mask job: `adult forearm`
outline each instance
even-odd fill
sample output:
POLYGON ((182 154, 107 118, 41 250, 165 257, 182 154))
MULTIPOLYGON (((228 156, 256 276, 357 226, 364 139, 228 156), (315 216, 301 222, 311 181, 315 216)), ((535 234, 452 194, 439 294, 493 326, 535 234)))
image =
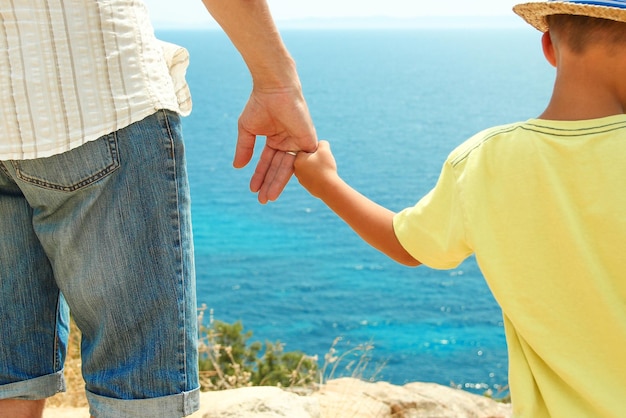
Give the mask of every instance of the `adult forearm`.
POLYGON ((268 6, 266 0, 202 0, 208 10, 229 37, 244 59, 251 73, 255 87, 265 90, 299 88, 300 84, 294 62, 286 48, 275 25, 268 6))

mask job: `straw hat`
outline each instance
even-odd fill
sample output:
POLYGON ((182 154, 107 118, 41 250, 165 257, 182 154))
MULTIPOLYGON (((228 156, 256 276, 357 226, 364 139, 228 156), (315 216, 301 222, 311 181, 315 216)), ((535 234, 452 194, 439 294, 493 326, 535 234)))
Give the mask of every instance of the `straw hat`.
POLYGON ((561 14, 578 15, 611 20, 626 22, 626 0, 604 0, 600 1, 586 0, 572 0, 568 1, 550 0, 542 1, 525 3, 514 6, 513 10, 531 25, 540 31, 545 32, 549 29, 545 18, 550 15, 561 14))

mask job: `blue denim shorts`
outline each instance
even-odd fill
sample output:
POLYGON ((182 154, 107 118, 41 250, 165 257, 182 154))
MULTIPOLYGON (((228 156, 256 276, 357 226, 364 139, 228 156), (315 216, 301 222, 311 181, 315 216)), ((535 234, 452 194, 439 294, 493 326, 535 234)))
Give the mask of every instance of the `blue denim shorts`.
POLYGON ((179 116, 171 112, 159 111, 139 122, 65 153, 42 159, 0 162, 0 398, 39 399, 48 397, 64 389, 63 372, 70 311, 82 333, 82 364, 91 414, 96 417, 179 417, 189 415, 198 409, 197 318, 189 192, 179 116))

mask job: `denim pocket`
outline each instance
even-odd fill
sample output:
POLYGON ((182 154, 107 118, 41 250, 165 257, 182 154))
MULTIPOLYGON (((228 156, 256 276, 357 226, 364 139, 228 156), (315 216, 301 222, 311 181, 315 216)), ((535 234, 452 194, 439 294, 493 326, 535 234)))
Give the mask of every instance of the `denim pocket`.
POLYGON ((17 178, 34 185, 48 189, 66 192, 72 192, 92 184, 116 170, 120 166, 116 134, 112 133, 93 141, 88 142, 70 151, 50 157, 30 160, 12 161, 17 178))

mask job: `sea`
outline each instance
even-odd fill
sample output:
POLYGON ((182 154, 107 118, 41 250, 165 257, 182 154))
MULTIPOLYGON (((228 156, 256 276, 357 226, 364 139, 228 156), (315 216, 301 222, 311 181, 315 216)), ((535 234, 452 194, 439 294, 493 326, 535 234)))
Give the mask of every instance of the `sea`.
MULTIPOLYGON (((477 393, 502 390, 507 384, 508 361, 501 313, 472 256, 452 271, 402 267, 368 246, 319 201, 307 194, 293 177, 278 201, 261 206, 247 187, 255 165, 237 170, 232 167, 238 117, 252 89, 250 76, 239 54, 221 31, 158 30, 159 38, 187 47, 192 60, 187 75, 193 98, 193 113, 183 121, 192 196, 198 299, 214 319, 231 323, 238 321, 253 334, 249 341, 283 343, 285 351, 298 351, 317 356, 328 377, 352 376, 400 384, 419 380, 455 386, 477 393)), ((331 141, 341 176, 366 196, 395 211, 413 205, 434 186, 447 153, 472 135, 491 126, 537 117, 547 105, 555 73, 542 56, 539 33, 530 28, 482 29, 340 30, 286 30, 281 34, 296 63, 319 138, 331 141)), ((259 150, 265 138, 258 138, 259 150)))

